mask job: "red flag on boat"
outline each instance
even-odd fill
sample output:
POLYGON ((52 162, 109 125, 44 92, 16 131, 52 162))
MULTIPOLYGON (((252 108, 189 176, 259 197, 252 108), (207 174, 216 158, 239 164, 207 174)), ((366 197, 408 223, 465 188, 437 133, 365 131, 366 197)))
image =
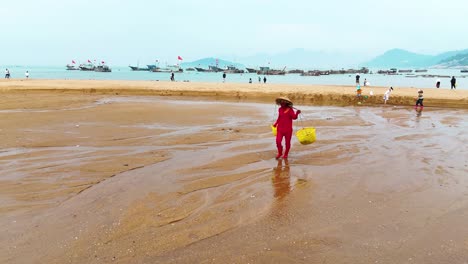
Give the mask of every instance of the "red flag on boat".
POLYGON ((72 62, 72 64, 75 64, 76 63, 73 59, 72 62))
POLYGON ((183 60, 181 56, 178 56, 178 60, 183 60))
POLYGON ((88 63, 92 63, 91 62, 88 58, 88 63))

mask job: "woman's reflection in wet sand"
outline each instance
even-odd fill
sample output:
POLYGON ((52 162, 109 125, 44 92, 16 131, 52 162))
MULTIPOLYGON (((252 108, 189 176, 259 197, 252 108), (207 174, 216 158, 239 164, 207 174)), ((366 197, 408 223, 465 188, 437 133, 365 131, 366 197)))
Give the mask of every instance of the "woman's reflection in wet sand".
POLYGON ((290 170, 289 163, 287 159, 284 160, 284 168, 283 165, 283 159, 279 159, 277 165, 277 166, 274 170, 274 175, 272 179, 273 186, 274 190, 274 197, 280 200, 285 197, 289 193, 291 189, 290 182, 290 170))

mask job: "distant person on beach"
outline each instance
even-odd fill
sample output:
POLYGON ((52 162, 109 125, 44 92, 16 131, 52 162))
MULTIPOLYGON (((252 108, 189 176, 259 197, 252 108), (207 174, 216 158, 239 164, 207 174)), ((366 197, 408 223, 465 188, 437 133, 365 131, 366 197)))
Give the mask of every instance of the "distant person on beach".
POLYGON ((358 73, 355 78, 356 78, 356 84, 360 84, 360 76, 358 73))
POLYGON ((277 121, 272 125, 277 128, 276 143, 278 152, 276 158, 277 159, 282 158, 287 160, 291 145, 291 139, 293 131, 293 120, 296 120, 301 112, 300 110, 297 110, 295 114, 292 101, 286 97, 280 97, 276 99, 276 104, 280 105, 277 121), (283 156, 283 149, 282 142, 284 136, 286 148, 283 156))
POLYGON ((456 89, 456 79, 453 75, 452 78, 450 82, 451 82, 451 89, 456 89))
POLYGON ((439 80, 441 79, 437 79, 436 84, 436 88, 440 88, 441 81, 439 80))
POLYGON ((266 76, 265 75, 263 79, 264 83, 265 85, 267 81, 267 80, 266 76))
POLYGON ((223 78, 223 83, 225 83, 226 79, 226 72, 224 72, 222 76, 223 78))
POLYGON ((421 89, 418 90, 418 95, 415 107, 416 109, 418 106, 422 106, 420 107, 423 108, 423 101, 424 99, 423 94, 423 90, 421 89))
POLYGON ((366 78, 363 83, 363 86, 368 86, 369 84, 369 83, 366 78))
POLYGON ((5 78, 8 79, 10 78, 10 72, 7 68, 5 71, 5 78))
POLYGON ((258 80, 258 82, 261 83, 261 77, 259 75, 258 80))
POLYGON ((175 76, 173 72, 172 71, 170 79, 171 81, 175 81, 175 76))
POLYGON ((386 104, 390 97, 391 92, 393 91, 393 87, 390 87, 385 93, 383 98, 384 102, 384 104, 386 104))
POLYGON ((29 79, 29 72, 27 70, 25 74, 26 79, 29 79))
POLYGON ((249 82, 251 85, 252 82, 252 78, 249 78, 249 82))

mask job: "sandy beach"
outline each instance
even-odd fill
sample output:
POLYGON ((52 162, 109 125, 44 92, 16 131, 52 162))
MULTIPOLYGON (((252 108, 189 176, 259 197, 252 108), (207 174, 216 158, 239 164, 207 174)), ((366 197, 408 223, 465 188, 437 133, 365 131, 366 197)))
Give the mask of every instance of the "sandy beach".
POLYGON ((358 106, 354 87, 283 85, 182 83, 130 81, 0 80, 0 249, 0 263, 464 263, 468 258, 468 153, 468 90, 448 90, 424 89, 426 108, 418 112, 412 108, 418 89, 396 87, 386 107, 381 104, 385 87, 363 87, 366 96, 371 88, 375 94, 358 106), (304 113, 294 127, 313 126, 317 129, 317 143, 302 146, 294 136, 289 160, 275 160, 275 143, 269 127, 275 118, 276 110, 272 100, 281 95, 289 96, 304 113))

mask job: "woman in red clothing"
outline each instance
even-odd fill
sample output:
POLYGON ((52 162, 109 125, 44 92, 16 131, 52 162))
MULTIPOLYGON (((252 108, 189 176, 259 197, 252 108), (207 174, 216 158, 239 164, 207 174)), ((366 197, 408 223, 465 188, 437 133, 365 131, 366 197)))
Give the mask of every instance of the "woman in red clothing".
POLYGON ((288 159, 288 155, 291 145, 291 140, 293 129, 292 120, 296 120, 301 111, 299 109, 295 114, 292 107, 293 103, 289 98, 285 97, 280 97, 276 99, 276 104, 280 105, 278 118, 273 126, 277 128, 276 143, 278 151, 276 158, 277 159, 281 158, 282 154, 284 159, 288 159), (283 151, 282 140, 284 136, 286 148, 283 156, 283 151))

